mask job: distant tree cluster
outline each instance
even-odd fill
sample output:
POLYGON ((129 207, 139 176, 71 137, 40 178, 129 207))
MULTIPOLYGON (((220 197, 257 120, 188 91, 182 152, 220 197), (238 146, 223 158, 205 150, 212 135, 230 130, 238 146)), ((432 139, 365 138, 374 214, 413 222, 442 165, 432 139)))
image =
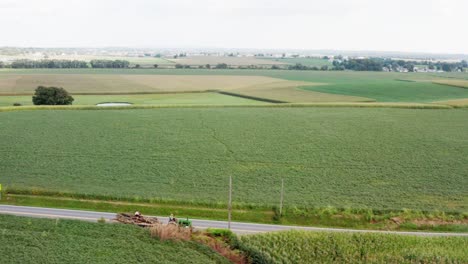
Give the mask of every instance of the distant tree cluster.
POLYGON ((177 69, 190 69, 191 67, 190 65, 180 64, 176 64, 175 67, 177 69))
POLYGON ((468 66, 468 63, 464 60, 460 62, 455 62, 451 63, 447 62, 443 62, 421 61, 413 61, 397 60, 385 59, 383 65, 383 66, 390 71, 399 71, 404 68, 410 72, 416 71, 416 65, 421 65, 425 66, 428 70, 441 70, 447 72, 457 71, 461 71, 468 66))
POLYGON ((177 59, 179 57, 187 57, 187 54, 185 53, 179 53, 181 54, 177 54, 172 57, 175 59, 177 59))
POLYGON ((364 59, 356 59, 338 60, 334 60, 333 63, 334 69, 339 70, 345 70, 343 69, 358 71, 383 71, 384 69, 387 71, 404 71, 413 72, 417 70, 416 65, 422 65, 426 66, 430 70, 441 70, 447 72, 458 71, 462 71, 467 65, 466 61, 457 62, 453 63, 445 62, 418 61, 398 60, 379 58, 368 58, 364 59))
MULTIPOLYGON (((175 67, 177 69, 191 69, 192 67, 191 65, 181 64, 175 64, 174 68, 175 67)), ((225 63, 220 63, 216 65, 214 67, 216 69, 228 69, 229 67, 230 66, 225 63)), ((210 64, 205 64, 207 65, 203 65, 193 66, 200 69, 206 68, 207 69, 211 69, 212 67, 210 64)))
POLYGON ((125 60, 91 60, 90 63, 92 68, 128 68, 130 64, 130 62, 125 60))
POLYGON ((4 68, 4 64, 1 60, 0 63, 0 68, 4 68))
POLYGON ((228 67, 229 66, 225 63, 219 63, 214 67, 217 69, 227 69, 228 67))
POLYGON ((12 68, 88 68, 88 64, 84 61, 74 60, 41 60, 39 61, 23 59, 24 60, 17 60, 12 62, 10 66, 12 68))
POLYGON ((383 61, 382 59, 372 58, 368 58, 364 59, 349 59, 344 61, 340 64, 336 65, 337 66, 342 66, 346 69, 357 71, 382 71, 383 69, 383 61))
POLYGON ((71 105, 74 100, 74 98, 70 95, 68 93, 65 89, 58 87, 48 87, 40 86, 36 88, 34 96, 32 97, 32 101, 34 105, 71 105))
MULTIPOLYGON (((296 63, 295 65, 289 65, 287 69, 290 70, 308 70, 317 71, 321 70, 324 71, 328 71, 329 69, 330 68, 326 65, 321 66, 320 68, 316 66, 307 66, 300 63, 296 63)), ((273 70, 273 67, 272 68, 273 70)))

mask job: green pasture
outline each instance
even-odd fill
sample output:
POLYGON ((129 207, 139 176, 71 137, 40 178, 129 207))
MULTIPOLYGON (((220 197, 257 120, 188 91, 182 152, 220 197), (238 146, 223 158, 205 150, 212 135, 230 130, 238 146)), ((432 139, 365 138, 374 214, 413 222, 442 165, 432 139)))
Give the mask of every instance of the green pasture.
POLYGON ((64 111, 56 110, 6 112, 0 113, 0 150, 2 154, 0 176, 3 186, 20 189, 41 190, 102 196, 174 200, 186 203, 226 203, 228 176, 233 176, 234 188, 234 203, 272 206, 278 203, 281 178, 285 181, 285 206, 321 207, 325 206, 384 209, 411 209, 453 211, 467 211, 468 195, 465 188, 468 184, 468 110, 437 110, 366 108, 256 108, 250 107, 226 108, 168 108, 141 110, 64 111))
MULTIPOLYGON (((133 104, 146 105, 173 104, 208 105, 212 104, 227 105, 236 105, 267 104, 267 103, 244 98, 225 95, 217 93, 176 93, 172 94, 133 94, 127 95, 123 94, 119 95, 74 95, 74 105, 94 105, 105 102, 128 102, 133 104)), ((0 96, 0 106, 11 106, 15 103, 19 103, 22 105, 32 105, 32 96, 0 96)))
POLYGON ((191 242, 163 242, 155 238, 151 238, 148 230, 138 227, 120 224, 103 224, 69 220, 41 219, 0 215, 0 262, 6 263, 138 263, 229 263, 228 261, 207 247, 191 242))

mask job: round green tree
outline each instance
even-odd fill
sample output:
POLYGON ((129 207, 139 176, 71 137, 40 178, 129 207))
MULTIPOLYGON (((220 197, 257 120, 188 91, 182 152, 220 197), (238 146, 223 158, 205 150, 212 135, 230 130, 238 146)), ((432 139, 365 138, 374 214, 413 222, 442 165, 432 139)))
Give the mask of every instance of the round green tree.
POLYGON ((34 96, 32 97, 32 101, 34 105, 71 105, 74 99, 66 90, 60 87, 48 87, 40 86, 36 88, 34 96))

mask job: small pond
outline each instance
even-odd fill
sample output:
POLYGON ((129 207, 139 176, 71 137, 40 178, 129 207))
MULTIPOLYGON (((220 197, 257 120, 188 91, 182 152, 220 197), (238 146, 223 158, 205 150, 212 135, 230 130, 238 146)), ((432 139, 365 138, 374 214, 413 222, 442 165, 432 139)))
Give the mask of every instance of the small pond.
POLYGON ((133 103, 123 102, 102 102, 104 103, 99 103, 95 105, 97 106, 131 106, 132 104, 133 103))

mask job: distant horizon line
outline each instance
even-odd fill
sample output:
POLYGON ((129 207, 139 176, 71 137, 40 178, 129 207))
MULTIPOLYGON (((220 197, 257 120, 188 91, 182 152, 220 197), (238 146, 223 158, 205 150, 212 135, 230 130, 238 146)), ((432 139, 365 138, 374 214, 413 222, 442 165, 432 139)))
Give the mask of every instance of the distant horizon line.
POLYGON ((19 45, 15 46, 11 45, 1 45, 0 49, 5 48, 35 49, 131 49, 142 50, 146 49, 161 50, 195 50, 199 51, 203 50, 234 51, 258 51, 281 52, 328 52, 337 53, 341 52, 358 53, 393 53, 398 54, 441 55, 459 55, 468 56, 468 53, 458 52, 444 52, 422 51, 412 51, 390 50, 377 50, 361 49, 357 50, 351 49, 318 49, 296 48, 245 48, 223 47, 189 47, 191 46, 183 47, 162 47, 140 46, 27 46, 19 45))

